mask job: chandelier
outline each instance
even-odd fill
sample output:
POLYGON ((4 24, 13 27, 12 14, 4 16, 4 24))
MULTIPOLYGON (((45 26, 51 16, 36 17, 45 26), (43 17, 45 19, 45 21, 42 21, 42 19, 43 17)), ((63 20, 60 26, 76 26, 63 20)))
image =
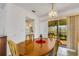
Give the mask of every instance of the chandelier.
POLYGON ((55 9, 54 8, 54 4, 52 2, 52 9, 49 13, 49 17, 53 18, 56 17, 57 17, 57 13, 55 9))

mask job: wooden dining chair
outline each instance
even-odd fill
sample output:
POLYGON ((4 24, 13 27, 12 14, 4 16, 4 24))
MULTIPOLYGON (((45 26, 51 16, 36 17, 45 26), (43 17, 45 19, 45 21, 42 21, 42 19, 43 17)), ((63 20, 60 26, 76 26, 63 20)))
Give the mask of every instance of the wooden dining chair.
POLYGON ((58 47, 60 46, 60 40, 55 40, 54 48, 53 48, 49 54, 49 56, 57 56, 58 47))
POLYGON ((76 50, 70 49, 66 47, 62 46, 61 45, 58 49, 57 56, 76 56, 76 50))
POLYGON ((7 40, 10 50, 10 51, 13 57, 14 56, 19 56, 19 54, 18 49, 16 43, 11 40, 7 40))
POLYGON ((59 41, 61 40, 56 40, 56 41, 53 51, 53 55, 56 56, 57 56, 58 49, 60 45, 61 45, 63 44, 59 41))
POLYGON ((26 35, 26 38, 25 43, 28 44, 32 42, 33 40, 34 42, 34 35, 32 34, 28 34, 30 35, 26 35))

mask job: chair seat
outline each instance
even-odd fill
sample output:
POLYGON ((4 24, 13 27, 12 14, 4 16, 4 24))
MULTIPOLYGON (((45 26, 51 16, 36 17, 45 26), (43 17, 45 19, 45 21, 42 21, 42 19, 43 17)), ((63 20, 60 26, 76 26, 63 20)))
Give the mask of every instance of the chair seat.
POLYGON ((75 50, 64 47, 61 47, 61 45, 58 49, 57 56, 75 56, 76 55, 76 51, 75 50))

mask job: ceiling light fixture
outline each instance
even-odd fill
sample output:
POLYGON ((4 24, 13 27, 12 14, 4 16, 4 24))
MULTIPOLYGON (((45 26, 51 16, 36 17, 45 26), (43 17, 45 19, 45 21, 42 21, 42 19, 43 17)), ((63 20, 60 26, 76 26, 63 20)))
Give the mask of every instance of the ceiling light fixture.
POLYGON ((52 9, 49 13, 49 17, 53 18, 56 17, 57 17, 57 13, 54 7, 54 4, 52 2, 52 9))

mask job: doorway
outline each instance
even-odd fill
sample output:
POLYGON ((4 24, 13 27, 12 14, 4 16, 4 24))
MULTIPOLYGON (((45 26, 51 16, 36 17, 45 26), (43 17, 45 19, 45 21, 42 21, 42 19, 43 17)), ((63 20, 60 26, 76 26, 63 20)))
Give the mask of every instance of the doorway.
POLYGON ((62 19, 58 20, 48 21, 48 38, 59 39, 60 39, 63 44, 66 45, 67 45, 67 20, 65 19, 62 19))
POLYGON ((26 26, 25 24, 26 37, 26 40, 28 40, 32 41, 34 38, 34 20, 30 18, 27 18, 25 21, 26 26))

